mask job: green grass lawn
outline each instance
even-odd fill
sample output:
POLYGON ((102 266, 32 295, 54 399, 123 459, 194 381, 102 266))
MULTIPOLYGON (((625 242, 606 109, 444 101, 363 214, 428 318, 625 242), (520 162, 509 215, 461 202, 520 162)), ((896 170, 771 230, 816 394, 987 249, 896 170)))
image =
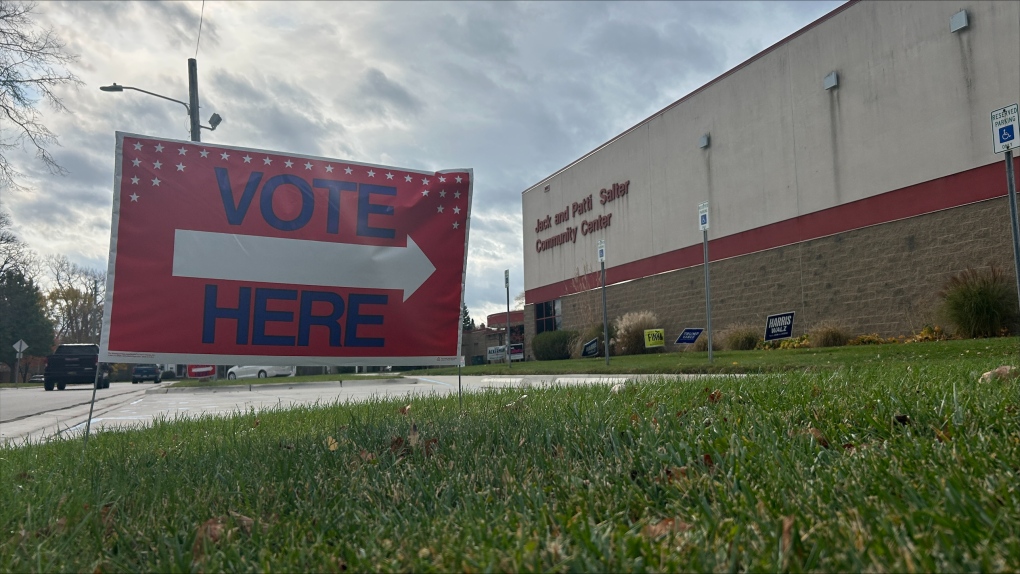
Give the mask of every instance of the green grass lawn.
MULTIPOLYGON (((465 395, 462 412, 456 398, 418 397, 410 403, 387 401, 252 412, 227 418, 159 422, 148 430, 96 434, 83 459, 80 439, 0 450, 0 470, 6 490, 0 501, 0 571, 513 571, 777 570, 802 571, 1015 571, 1020 559, 1020 389, 1015 381, 976 382, 980 373, 1016 358, 1014 339, 872 347, 856 364, 845 357, 833 367, 685 381, 666 376, 612 390, 609 386, 535 388, 465 395)), ((769 351, 778 363, 787 351, 769 351)))
MULTIPOLYGON (((794 370, 831 371, 838 368, 873 364, 894 366, 921 363, 932 365, 983 365, 990 356, 1002 361, 1015 360, 1020 356, 1020 340, 1016 337, 972 340, 953 340, 922 343, 902 343, 875 345, 752 351, 714 351, 713 364, 708 363, 707 352, 677 352, 611 357, 608 367, 604 358, 517 362, 508 368, 506 363, 465 367, 461 369, 463 375, 590 374, 616 373, 623 374, 742 373, 780 372, 794 370)), ((430 375, 457 375, 457 367, 429 370, 430 375)))

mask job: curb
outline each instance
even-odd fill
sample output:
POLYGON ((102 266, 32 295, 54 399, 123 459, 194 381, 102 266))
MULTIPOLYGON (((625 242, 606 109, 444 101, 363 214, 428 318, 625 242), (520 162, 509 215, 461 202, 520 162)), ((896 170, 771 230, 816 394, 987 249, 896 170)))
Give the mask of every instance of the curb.
MULTIPOLYGON (((344 380, 338 381, 303 382, 295 383, 275 383, 257 384, 223 385, 203 387, 177 387, 155 388, 146 391, 144 394, 198 393, 243 392, 252 392, 263 389, 267 390, 323 388, 335 387, 343 388, 344 380)), ((400 379, 351 380, 346 381, 349 386, 367 383, 371 384, 386 383, 401 383, 416 384, 418 379, 410 378, 402 378, 400 379)))

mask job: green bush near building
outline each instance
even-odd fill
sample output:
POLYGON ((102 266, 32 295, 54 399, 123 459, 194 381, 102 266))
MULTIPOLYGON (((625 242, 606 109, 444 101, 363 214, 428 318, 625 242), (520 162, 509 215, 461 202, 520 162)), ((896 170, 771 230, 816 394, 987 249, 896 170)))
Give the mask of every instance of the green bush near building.
POLYGON ((551 360, 562 360, 570 358, 572 345, 577 336, 576 331, 562 330, 549 331, 536 335, 532 340, 532 350, 536 359, 540 361, 551 360))

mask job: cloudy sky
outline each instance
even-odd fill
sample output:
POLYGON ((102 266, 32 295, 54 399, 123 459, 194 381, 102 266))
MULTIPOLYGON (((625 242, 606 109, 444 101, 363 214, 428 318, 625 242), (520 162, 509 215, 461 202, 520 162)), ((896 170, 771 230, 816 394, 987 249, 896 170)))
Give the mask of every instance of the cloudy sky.
POLYGON ((842 2, 370 2, 206 2, 199 41, 201 2, 71 2, 41 2, 36 9, 37 22, 54 30, 81 59, 72 69, 85 84, 62 92, 70 113, 57 114, 42 106, 45 124, 60 137, 54 155, 70 174, 53 177, 27 153, 10 156, 29 191, 0 190, 0 207, 12 215, 14 231, 40 255, 64 254, 77 263, 105 270, 109 248, 115 130, 189 140, 188 120, 184 107, 136 92, 104 93, 97 87, 115 82, 187 101, 187 58, 197 57, 203 122, 215 111, 226 119, 216 132, 204 131, 202 141, 427 170, 473 167, 475 180, 465 301, 477 322, 505 308, 503 269, 511 269, 511 298, 523 291, 521 192, 609 139, 838 6, 842 2))

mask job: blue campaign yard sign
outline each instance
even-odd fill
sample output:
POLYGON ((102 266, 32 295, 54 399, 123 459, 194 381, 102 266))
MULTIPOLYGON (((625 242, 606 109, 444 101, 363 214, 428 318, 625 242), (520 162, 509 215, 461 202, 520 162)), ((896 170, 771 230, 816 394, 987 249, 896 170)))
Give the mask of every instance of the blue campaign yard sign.
POLYGON ((582 357, 597 357, 599 354, 598 339, 596 338, 584 344, 582 353, 582 357))
POLYGON ((693 344, 702 333, 705 330, 701 328, 685 328, 675 342, 675 344, 693 344))
POLYGON ((792 337, 792 332, 794 320, 794 312, 787 312, 768 316, 766 326, 764 338, 765 342, 792 337))

